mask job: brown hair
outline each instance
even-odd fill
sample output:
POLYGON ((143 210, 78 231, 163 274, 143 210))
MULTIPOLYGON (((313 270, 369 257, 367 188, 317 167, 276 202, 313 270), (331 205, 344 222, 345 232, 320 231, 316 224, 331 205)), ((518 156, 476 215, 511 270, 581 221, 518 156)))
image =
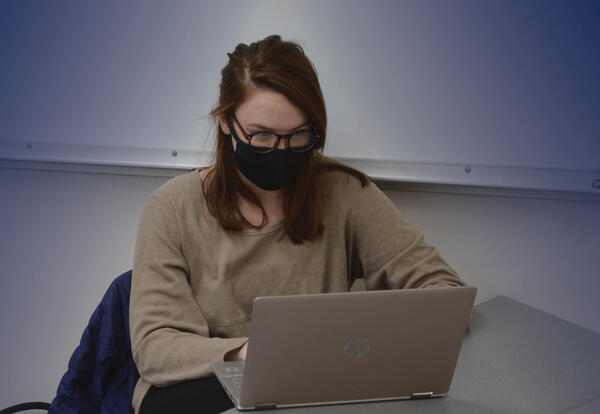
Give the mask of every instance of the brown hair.
POLYGON ((267 215, 257 196, 241 180, 233 163, 233 148, 230 136, 224 134, 219 125, 219 116, 230 116, 244 101, 249 87, 268 89, 282 94, 293 104, 298 107, 317 128, 320 136, 305 166, 294 180, 283 188, 285 232, 295 244, 316 239, 324 232, 321 218, 324 213, 324 202, 321 198, 319 173, 336 170, 344 171, 358 178, 364 187, 370 181, 369 177, 357 170, 324 156, 321 152, 325 142, 327 118, 323 96, 314 66, 305 54, 301 46, 293 42, 282 41, 279 35, 273 35, 248 45, 239 43, 233 53, 228 53, 229 61, 221 72, 220 94, 218 103, 211 112, 217 126, 217 138, 215 154, 215 168, 209 171, 205 179, 204 194, 208 208, 224 229, 241 230, 245 224, 257 230, 265 226, 267 215), (258 227, 249 223, 240 211, 237 201, 237 193, 260 208, 263 214, 263 221, 258 227))

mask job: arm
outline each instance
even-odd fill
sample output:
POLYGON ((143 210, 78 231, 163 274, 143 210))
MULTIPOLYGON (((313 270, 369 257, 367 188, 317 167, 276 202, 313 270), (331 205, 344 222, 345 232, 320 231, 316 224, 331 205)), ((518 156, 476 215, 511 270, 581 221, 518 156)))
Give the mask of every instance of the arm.
POLYGON ((423 288, 445 286, 461 286, 466 285, 455 272, 440 256, 437 248, 425 244, 423 234, 406 222, 396 207, 377 186, 370 181, 368 185, 353 192, 356 196, 352 203, 348 224, 354 267, 358 267, 358 274, 362 273, 366 286, 369 290, 378 289, 390 289, 423 288))
POLYGON ((147 382, 157 386, 167 386, 177 382, 212 375, 211 362, 223 361, 226 353, 242 346, 248 338, 210 338, 208 325, 199 308, 188 281, 189 269, 181 248, 180 230, 175 212, 169 201, 153 194, 147 201, 142 213, 138 229, 135 248, 130 301, 130 327, 133 358, 140 374, 147 382))
POLYGON ((247 350, 248 342, 245 342, 243 346, 241 348, 237 348, 225 354, 224 359, 226 361, 237 361, 241 360, 245 361, 246 359, 247 350))

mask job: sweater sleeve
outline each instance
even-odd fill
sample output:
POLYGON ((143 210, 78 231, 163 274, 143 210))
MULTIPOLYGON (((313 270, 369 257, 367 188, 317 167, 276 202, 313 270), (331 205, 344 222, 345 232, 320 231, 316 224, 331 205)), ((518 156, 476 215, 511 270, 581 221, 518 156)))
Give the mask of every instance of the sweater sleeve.
POLYGON ((189 267, 182 250, 179 224, 173 207, 168 199, 153 194, 148 198, 140 219, 135 246, 130 303, 130 330, 133 357, 141 377, 148 382, 156 386, 168 386, 178 382, 212 375, 211 363, 223 360, 226 353, 243 345, 248 338, 210 338, 208 325, 196 301, 189 283, 189 267))
POLYGON ((368 290, 387 289, 424 288, 446 286, 462 286, 466 285, 452 268, 440 257, 438 249, 425 243, 424 235, 405 221, 401 213, 386 195, 374 184, 374 183, 369 182, 367 186, 358 189, 355 197, 351 202, 348 224, 353 256, 353 268, 358 268, 357 273, 363 277, 368 290))

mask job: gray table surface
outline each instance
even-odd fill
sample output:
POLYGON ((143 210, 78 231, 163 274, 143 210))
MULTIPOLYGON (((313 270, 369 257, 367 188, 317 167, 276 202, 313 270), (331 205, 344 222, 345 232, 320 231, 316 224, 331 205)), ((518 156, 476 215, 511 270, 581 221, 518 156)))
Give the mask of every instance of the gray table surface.
MULTIPOLYGON (((403 400, 383 402, 329 405, 325 406, 278 409, 277 413, 282 412, 298 414, 379 413, 523 413, 556 414, 561 413, 600 414, 600 334, 583 328, 504 296, 498 296, 474 307, 469 331, 463 342, 450 390, 447 396, 425 400, 403 400)), ((237 413, 237 409, 229 409, 227 413, 237 413)))

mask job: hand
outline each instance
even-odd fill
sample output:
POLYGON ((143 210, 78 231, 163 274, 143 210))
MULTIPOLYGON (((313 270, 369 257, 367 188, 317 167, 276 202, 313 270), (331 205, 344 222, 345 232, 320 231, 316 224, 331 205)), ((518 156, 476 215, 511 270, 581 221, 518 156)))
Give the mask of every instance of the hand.
POLYGON ((242 360, 245 361, 246 359, 247 350, 248 342, 246 342, 240 349, 238 354, 240 359, 238 360, 242 360))
POLYGON ((246 357, 248 341, 243 345, 243 346, 234 350, 233 350, 226 354, 224 360, 227 361, 241 361, 239 360, 245 361, 246 357))

